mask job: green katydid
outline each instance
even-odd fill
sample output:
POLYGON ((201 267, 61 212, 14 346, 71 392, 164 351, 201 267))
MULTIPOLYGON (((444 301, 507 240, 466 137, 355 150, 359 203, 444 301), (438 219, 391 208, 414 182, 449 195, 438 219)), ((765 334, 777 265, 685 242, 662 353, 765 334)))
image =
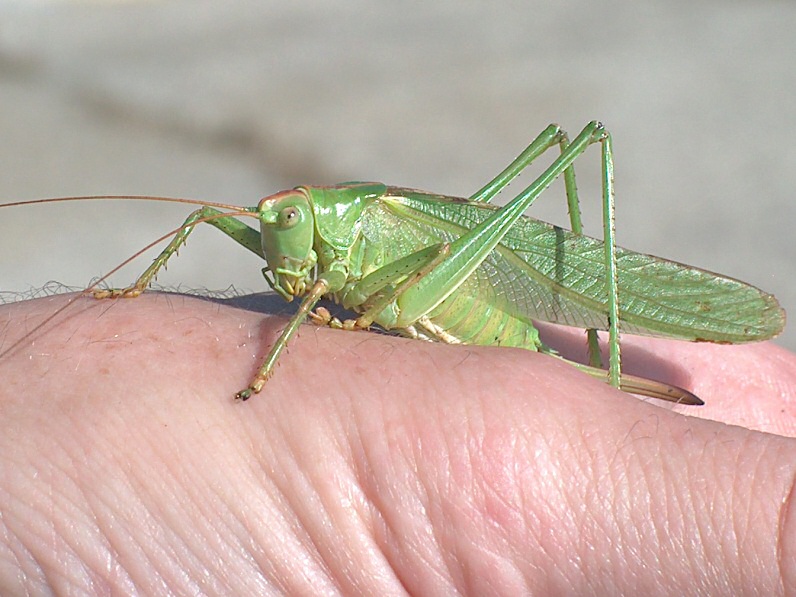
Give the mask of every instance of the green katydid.
POLYGON ((208 222, 266 261, 263 275, 272 289, 287 300, 303 296, 301 305, 284 329, 248 387, 235 395, 244 401, 262 389, 288 342, 306 319, 348 329, 367 329, 373 324, 414 338, 454 343, 517 347, 556 354, 540 341, 533 318, 588 329, 590 365, 571 364, 625 391, 688 404, 702 404, 696 396, 680 388, 620 373, 619 331, 694 341, 740 343, 771 339, 783 329, 786 316, 774 297, 740 281, 678 263, 617 248, 614 241, 612 138, 599 122, 590 122, 572 142, 556 124, 546 128, 507 168, 467 200, 375 183, 356 182, 324 187, 304 186, 265 197, 256 208, 239 208, 197 201, 202 207, 190 215, 165 248, 132 287, 92 292, 96 298, 138 297, 199 222, 208 222), (595 142, 602 150, 603 241, 582 235, 573 161, 595 142), (522 215, 535 199, 559 176, 564 176, 572 232, 522 215), (561 153, 536 180, 501 208, 490 201, 540 155, 557 146, 561 153), (324 309, 313 312, 322 297, 329 297, 359 316, 341 323, 324 309), (600 369, 596 329, 609 330, 609 369, 600 369), (260 232, 244 224, 238 216, 254 217, 260 221, 260 232))

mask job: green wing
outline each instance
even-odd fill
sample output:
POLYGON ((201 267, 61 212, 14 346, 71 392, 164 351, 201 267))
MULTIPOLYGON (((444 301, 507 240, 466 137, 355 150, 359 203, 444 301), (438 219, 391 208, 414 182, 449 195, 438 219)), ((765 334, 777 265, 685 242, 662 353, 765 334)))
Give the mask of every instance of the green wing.
MULTIPOLYGON (((724 343, 741 343, 767 339, 777 335, 784 327, 785 315, 775 298, 748 284, 717 274, 671 261, 618 248, 617 252, 621 330, 628 333, 724 343)), ((604 282, 604 246, 602 242, 525 216, 515 224, 503 240, 465 284, 467 291, 482 293, 504 311, 521 318, 541 320, 583 328, 605 329, 607 325, 607 295, 604 282)), ((371 205, 362 233, 375 237, 369 241, 389 243, 388 253, 400 256, 432 243, 452 240, 482 221, 499 207, 405 189, 389 188, 387 194, 371 205)))

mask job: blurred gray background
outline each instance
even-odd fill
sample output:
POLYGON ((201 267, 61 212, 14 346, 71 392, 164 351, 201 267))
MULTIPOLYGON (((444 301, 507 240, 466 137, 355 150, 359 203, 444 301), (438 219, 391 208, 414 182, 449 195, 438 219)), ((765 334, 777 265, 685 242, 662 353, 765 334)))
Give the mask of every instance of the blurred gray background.
MULTIPOLYGON (((116 2, 0 0, 0 202, 54 196, 96 194, 157 194, 254 205, 261 196, 295 185, 371 179, 466 197, 507 164, 547 123, 558 122, 574 135, 591 119, 603 120, 614 135, 618 238, 621 245, 739 277, 776 294, 785 308, 796 314, 796 252, 794 248, 796 150, 792 141, 796 132, 796 3, 774 0, 748 2, 720 0, 505 2, 274 2, 157 0, 116 2)), ((50 281, 82 287, 154 238, 179 225, 189 209, 157 204, 92 203, 0 210, 0 289, 4 298, 31 296, 50 281)), ((196 231, 159 283, 196 289, 264 291, 259 262, 211 228, 196 231)), ((578 162, 587 231, 599 236, 599 152, 593 149, 578 162)), ((529 214, 560 224, 567 222, 562 189, 554 186, 529 214)), ((129 284, 150 260, 147 256, 112 280, 116 286, 129 284)), ((796 350, 795 325, 778 342, 796 350)))

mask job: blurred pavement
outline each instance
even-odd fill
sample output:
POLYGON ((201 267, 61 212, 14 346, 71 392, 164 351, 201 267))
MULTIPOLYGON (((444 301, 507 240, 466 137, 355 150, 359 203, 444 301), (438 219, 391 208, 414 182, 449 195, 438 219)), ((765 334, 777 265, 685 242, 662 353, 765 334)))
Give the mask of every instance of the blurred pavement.
MULTIPOLYGON (((96 194, 158 194, 254 205, 261 196, 295 185, 370 179, 466 197, 507 164, 549 122, 558 122, 574 135, 591 119, 603 120, 614 135, 619 242, 624 246, 731 275, 771 291, 796 318, 796 251, 794 245, 796 166, 796 68, 796 4, 777 0, 750 2, 703 1, 517 2, 350 2, 70 1, 0 1, 0 202, 54 196, 96 194)), ((92 203, 0 210, 0 291, 26 294, 52 280, 81 287, 153 239, 179 225, 189 210, 167 205, 92 203)), ((211 229, 196 231, 159 283, 187 288, 266 290, 258 261, 211 229)), ((579 182, 587 214, 587 232, 599 236, 599 152, 592 150, 579 163, 579 182)), ((562 191, 555 186, 528 214, 560 224, 567 223, 562 191)), ((114 279, 116 286, 130 283, 149 261, 146 257, 114 279)), ((796 324, 778 341, 796 351, 796 324)))

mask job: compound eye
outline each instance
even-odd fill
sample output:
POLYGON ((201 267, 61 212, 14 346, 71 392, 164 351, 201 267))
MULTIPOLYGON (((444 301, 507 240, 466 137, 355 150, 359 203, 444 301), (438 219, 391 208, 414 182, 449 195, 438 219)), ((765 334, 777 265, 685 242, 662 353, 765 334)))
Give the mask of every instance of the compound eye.
POLYGON ((301 220, 301 215, 299 210, 294 206, 291 206, 284 208, 279 212, 278 223, 280 227, 287 228, 294 226, 301 220))

